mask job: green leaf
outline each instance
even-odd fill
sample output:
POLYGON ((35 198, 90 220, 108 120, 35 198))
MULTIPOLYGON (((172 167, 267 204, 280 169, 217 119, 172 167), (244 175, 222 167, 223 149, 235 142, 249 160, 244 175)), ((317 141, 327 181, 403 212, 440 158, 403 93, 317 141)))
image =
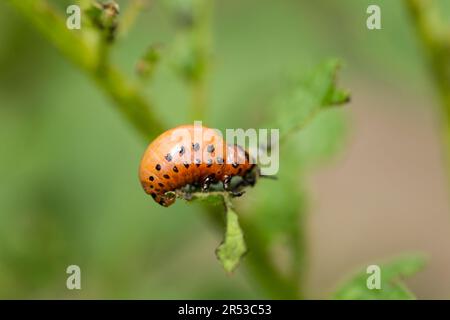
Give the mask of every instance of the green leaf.
POLYGON ((304 225, 308 203, 301 177, 306 168, 316 164, 321 160, 329 159, 336 151, 341 149, 346 131, 346 123, 341 110, 336 109, 326 113, 318 112, 332 105, 345 103, 349 98, 348 93, 338 89, 335 84, 335 75, 338 69, 338 63, 335 59, 324 63, 292 82, 289 88, 280 93, 278 98, 273 106, 272 113, 276 119, 274 127, 280 128, 280 138, 285 139, 289 134, 289 139, 280 147, 280 169, 277 174, 278 180, 259 180, 255 188, 247 190, 246 201, 237 200, 239 211, 245 212, 252 222, 252 230, 260 235, 258 245, 270 251, 274 246, 282 244, 290 251, 287 258, 288 272, 295 274, 304 269, 304 265, 306 245, 306 237, 299 225, 304 225), (298 129, 303 129, 301 134, 294 134, 298 129), (321 121, 308 122, 316 118, 321 121))
POLYGON ((321 111, 333 106, 340 105, 349 101, 350 98, 349 93, 336 87, 336 75, 340 63, 336 60, 330 60, 317 66, 313 71, 301 77, 292 84, 281 96, 276 102, 274 108, 277 112, 276 119, 273 127, 280 129, 280 139, 283 140, 295 132, 304 128, 321 111))
POLYGON ((298 134, 291 135, 289 139, 283 144, 280 152, 282 157, 286 152, 289 156, 288 160, 296 163, 297 171, 304 172, 310 169, 318 167, 331 160, 344 149, 347 141, 348 133, 348 120, 346 115, 341 108, 334 108, 325 112, 321 112, 313 121, 298 134))
POLYGON ((216 253, 218 258, 222 264, 225 270, 229 273, 233 272, 238 265, 241 258, 247 251, 243 233, 238 221, 238 216, 233 210, 230 205, 226 205, 227 209, 226 216, 226 229, 225 238, 223 242, 217 249, 216 253))
POLYGON ((381 278, 381 289, 368 289, 367 284, 367 280, 371 273, 367 273, 366 270, 359 272, 337 290, 333 296, 334 299, 347 300, 370 300, 379 299, 383 300, 406 299, 415 299, 415 297, 407 288, 402 281, 403 277, 411 276, 419 271, 424 267, 426 260, 422 255, 415 254, 403 256, 384 264, 380 264, 381 278))
POLYGON ((164 195, 172 197, 177 197, 184 200, 189 202, 196 201, 214 205, 223 204, 224 200, 223 200, 227 193, 222 191, 210 191, 206 193, 197 191, 191 192, 193 191, 187 191, 179 189, 180 190, 166 192, 164 195))
POLYGON ((168 192, 164 195, 176 197, 189 201, 199 201, 211 204, 223 204, 226 210, 226 230, 224 240, 220 246, 216 250, 216 254, 219 260, 222 264, 226 272, 230 273, 234 271, 239 264, 241 258, 247 251, 243 233, 238 221, 238 216, 234 210, 231 201, 227 192, 221 191, 211 191, 207 193, 203 192, 191 192, 180 190, 168 192))

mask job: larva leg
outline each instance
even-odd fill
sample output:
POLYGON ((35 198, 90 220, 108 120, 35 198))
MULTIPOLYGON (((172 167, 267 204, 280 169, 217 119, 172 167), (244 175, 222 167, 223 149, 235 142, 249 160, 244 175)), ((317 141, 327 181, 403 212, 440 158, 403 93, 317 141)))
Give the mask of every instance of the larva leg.
POLYGON ((239 189, 243 187, 248 186, 248 183, 244 180, 243 180, 239 182, 233 189, 229 191, 232 196, 234 197, 238 197, 242 196, 245 192, 246 191, 240 191, 239 189))
MULTIPOLYGON (((229 192, 233 197, 238 197, 242 196, 245 192, 246 191, 237 191, 237 188, 231 189, 231 181, 232 177, 230 176, 226 176, 223 182, 223 186, 225 191, 229 192)), ((239 187, 239 186, 240 185, 236 186, 239 187)))
POLYGON ((209 190, 210 186, 213 181, 213 178, 210 176, 206 177, 203 181, 202 186, 201 188, 202 192, 207 192, 209 190))
POLYGON ((249 175, 243 178, 245 184, 247 185, 254 186, 256 182, 256 180, 254 176, 249 175))
POLYGON ((233 189, 233 191, 237 191, 238 190, 242 187, 245 187, 250 185, 254 186, 250 183, 252 182, 247 181, 244 177, 242 180, 237 183, 237 184, 233 189))
POLYGON ((225 191, 231 191, 231 187, 230 182, 231 184, 231 178, 233 177, 229 176, 225 176, 224 180, 223 181, 223 187, 225 191))

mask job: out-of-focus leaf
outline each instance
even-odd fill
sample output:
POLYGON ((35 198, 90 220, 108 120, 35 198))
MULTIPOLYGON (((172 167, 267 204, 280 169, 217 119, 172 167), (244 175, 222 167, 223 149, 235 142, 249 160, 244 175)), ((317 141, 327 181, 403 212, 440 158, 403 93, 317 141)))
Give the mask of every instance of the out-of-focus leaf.
POLYGON ((353 300, 355 299, 364 300, 383 299, 381 300, 402 299, 415 299, 415 297, 402 282, 402 278, 413 275, 422 269, 425 264, 425 258, 421 255, 414 255, 402 256, 390 262, 380 265, 381 275, 381 289, 369 289, 367 286, 367 280, 371 273, 367 273, 366 270, 359 272, 337 290, 333 296, 334 299, 349 300, 353 300))
POLYGON ((321 113, 308 125, 300 133, 291 135, 283 145, 281 149, 282 158, 286 152, 289 162, 297 162, 297 171, 303 171, 322 165, 334 157, 340 151, 344 149, 348 131, 347 119, 343 109, 339 108, 333 108, 321 113))
POLYGON ((253 227, 261 229, 262 239, 270 243, 278 237, 294 232, 298 229, 298 215, 304 207, 305 203, 305 198, 301 188, 301 182, 292 172, 298 173, 298 169, 295 162, 287 161, 281 158, 280 169, 277 175, 277 180, 259 179, 255 187, 247 189, 247 193, 242 198, 238 200, 239 211, 244 210, 252 219, 253 223, 253 227))
POLYGON ((218 258, 222 264, 225 270, 230 273, 237 267, 239 263, 241 258, 247 251, 243 233, 238 221, 238 216, 230 206, 227 206, 226 219, 226 229, 225 238, 223 242, 217 249, 216 253, 218 258))
POLYGON ((280 150, 280 163, 277 181, 259 181, 256 188, 249 191, 250 201, 257 200, 242 209, 248 211, 254 222, 256 227, 261 229, 262 238, 270 245, 280 235, 291 235, 296 233, 299 225, 299 214, 305 211, 305 196, 301 189, 300 175, 304 168, 320 159, 329 157, 341 148, 344 134, 346 130, 345 122, 340 112, 320 113, 320 121, 309 122, 321 111, 332 105, 342 104, 350 99, 348 93, 337 88, 335 82, 335 78, 339 64, 335 59, 323 63, 293 82, 287 89, 280 93, 274 105, 275 123, 272 127, 280 129, 280 138, 285 140, 280 150), (301 134, 295 134, 298 129, 303 129, 301 134), (290 139, 285 139, 288 135, 290 139))
POLYGON ((341 147, 346 127, 342 114, 333 112, 329 114, 319 112, 331 106, 348 102, 349 94, 337 88, 335 84, 335 75, 338 69, 338 61, 332 60, 321 64, 309 73, 305 74, 280 94, 274 105, 275 124, 269 127, 280 128, 280 138, 285 141, 280 150, 280 163, 277 181, 264 181, 260 180, 254 190, 249 190, 247 203, 243 203, 241 209, 247 212, 252 219, 253 227, 260 235, 261 245, 269 249, 281 241, 289 247, 289 273, 298 274, 304 268, 305 236, 299 226, 303 224, 305 219, 306 197, 302 189, 301 174, 306 166, 317 162, 318 159, 327 158, 336 152, 341 147), (310 122, 320 114, 320 121, 310 122), (302 134, 295 134, 302 128, 302 134))
POLYGON ((337 60, 331 60, 317 66, 313 71, 307 74, 296 81, 286 91, 281 94, 279 99, 276 101, 274 110, 277 110, 276 119, 272 127, 280 129, 280 140, 284 140, 297 131, 302 129, 321 111, 326 109, 331 106, 340 105, 349 101, 350 95, 345 91, 337 88, 335 81, 339 64, 337 60))
POLYGON ((209 37, 206 26, 210 18, 211 5, 211 1, 207 0, 193 0, 171 1, 166 1, 163 2, 173 17, 174 21, 177 26, 177 33, 176 38, 172 46, 170 60, 173 67, 179 76, 189 82, 195 82, 203 78, 208 67, 208 62, 210 54, 209 49, 209 37))

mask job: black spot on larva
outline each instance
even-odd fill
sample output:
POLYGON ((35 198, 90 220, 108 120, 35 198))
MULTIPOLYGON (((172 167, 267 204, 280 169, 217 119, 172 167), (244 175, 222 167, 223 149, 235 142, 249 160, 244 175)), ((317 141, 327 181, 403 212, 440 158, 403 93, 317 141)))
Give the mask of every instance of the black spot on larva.
POLYGON ((194 143, 196 144, 192 144, 192 147, 194 151, 198 151, 200 148, 200 147, 199 143, 194 143))
POLYGON ((177 167, 175 166, 174 165, 173 170, 174 172, 178 173, 179 171, 177 167))
POLYGON ((153 189, 155 187, 152 185, 150 185, 150 189, 153 189))
POLYGON ((208 145, 207 148, 207 152, 211 153, 214 152, 215 148, 214 145, 208 145))
POLYGON ((239 165, 240 164, 234 163, 232 165, 233 168, 237 168, 239 165))
POLYGON ((158 164, 155 166, 156 170, 160 171, 161 170, 161 166, 162 165, 158 164))
POLYGON ((156 194, 155 193, 151 193, 152 198, 155 199, 156 198, 156 194))
POLYGON ((164 184, 162 183, 158 183, 159 186, 163 188, 164 186, 164 184))
POLYGON ((184 154, 185 152, 185 147, 183 146, 181 146, 179 152, 179 154, 180 156, 184 154))
POLYGON ((166 179, 170 179, 170 176, 166 174, 165 174, 162 176, 166 179))
POLYGON ((150 176, 149 179, 150 181, 154 181, 154 177, 152 176, 150 176))
POLYGON ((197 167, 199 167, 201 163, 201 160, 199 159, 195 159, 195 163, 197 167))
POLYGON ((169 162, 173 161, 172 160, 172 156, 169 152, 165 157, 165 159, 169 162))
POLYGON ((212 159, 208 159, 207 162, 207 166, 208 168, 212 166, 213 162, 212 159))
POLYGON ((188 165, 190 164, 185 162, 184 164, 183 164, 186 169, 188 169, 190 165, 188 165))

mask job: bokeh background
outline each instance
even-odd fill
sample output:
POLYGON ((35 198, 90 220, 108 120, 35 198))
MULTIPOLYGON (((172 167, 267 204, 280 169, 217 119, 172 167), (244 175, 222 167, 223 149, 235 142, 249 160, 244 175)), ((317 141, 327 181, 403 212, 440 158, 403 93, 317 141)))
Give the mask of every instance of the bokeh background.
MULTIPOLYGON (((344 63, 339 75, 339 84, 352 92, 351 104, 319 116, 303 135, 303 146, 309 155, 301 181, 307 200, 291 197, 289 201, 306 201, 308 210, 305 228, 307 233, 308 271, 304 285, 308 298, 327 298, 339 283, 355 269, 404 252, 419 251, 428 255, 427 268, 406 282, 419 298, 450 298, 450 212, 447 183, 439 131, 439 109, 421 49, 402 2, 373 0, 311 1, 228 0, 216 1, 213 24, 213 62, 207 125, 223 128, 251 126, 255 118, 268 117, 265 106, 279 86, 283 74, 296 70, 302 71, 330 57, 337 57, 344 63), (369 4, 379 4, 382 10, 382 30, 369 31, 366 27, 366 9, 369 4), (308 131, 323 121, 333 140, 308 140, 308 131)), ((223 237, 194 205, 187 205, 181 201, 167 209, 156 205, 141 189, 137 176, 137 168, 145 146, 94 83, 60 55, 36 30, 5 2, 0 1, 0 298, 181 298, 266 298, 264 294, 247 279, 245 268, 240 268, 231 276, 225 274, 213 253, 223 237), (78 264, 82 271, 82 291, 66 290, 66 266, 78 264)), ((175 31, 165 9, 156 0, 141 15, 136 26, 114 46, 113 59, 130 76, 137 60, 150 43, 171 43, 175 31)), ((171 127, 186 119, 187 88, 168 67, 162 66, 148 90, 156 102, 158 115, 171 127)), ((440 5, 450 13, 449 2, 441 1, 440 5)), ((249 192, 249 201, 254 201, 256 194, 249 192)), ((280 188, 275 181, 267 188, 280 188)), ((271 218, 277 220, 276 208, 271 218)), ((117 1, 124 7, 127 1, 117 1)))

